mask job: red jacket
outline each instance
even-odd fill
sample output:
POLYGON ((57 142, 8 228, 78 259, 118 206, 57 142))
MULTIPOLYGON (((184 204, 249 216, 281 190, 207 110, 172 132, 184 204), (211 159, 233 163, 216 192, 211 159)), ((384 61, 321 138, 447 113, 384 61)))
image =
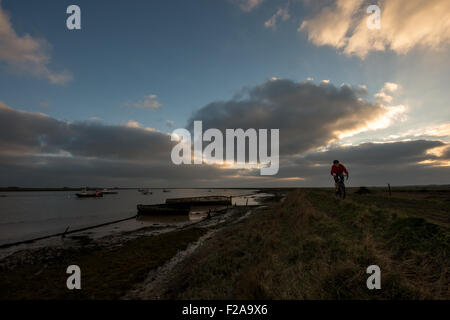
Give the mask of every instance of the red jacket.
POLYGON ((332 165, 331 170, 331 175, 337 174, 339 175, 343 174, 344 171, 347 175, 349 174, 346 168, 341 164, 340 163, 338 167, 337 167, 334 165, 332 165))

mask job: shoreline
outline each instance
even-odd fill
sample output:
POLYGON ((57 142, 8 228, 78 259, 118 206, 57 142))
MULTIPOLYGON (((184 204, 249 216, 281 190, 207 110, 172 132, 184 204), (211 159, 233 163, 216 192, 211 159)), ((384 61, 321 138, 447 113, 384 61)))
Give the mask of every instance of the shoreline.
POLYGON ((36 192, 71 191, 80 191, 84 189, 91 190, 101 190, 105 189, 112 190, 137 190, 141 189, 162 190, 166 189, 171 190, 184 190, 188 189, 197 190, 262 190, 262 191, 275 189, 277 190, 288 189, 292 189, 292 187, 281 187, 277 188, 265 187, 222 187, 224 188, 218 187, 115 187, 111 188, 105 187, 56 187, 43 188, 35 187, 0 187, 0 192, 36 192))
POLYGON ((89 230, 95 229, 106 226, 134 219, 138 216, 134 214, 134 216, 113 221, 109 222, 102 223, 97 225, 71 230, 68 228, 63 232, 26 240, 10 243, 0 244, 0 250, 16 246, 33 243, 40 241, 45 240, 56 237, 64 237, 71 234, 83 232, 89 230))
MULTIPOLYGON (((245 206, 234 206, 224 210, 213 212, 210 218, 206 218, 176 226, 164 224, 156 226, 146 226, 136 230, 120 232, 95 239, 83 233, 68 235, 52 244, 41 247, 20 249, 0 258, 0 269, 4 277, 0 276, 0 287, 14 286, 15 290, 0 290, 2 293, 11 292, 8 296, 0 295, 0 299, 94 299, 99 292, 89 294, 85 291, 80 293, 68 291, 65 287, 66 270, 67 266, 73 264, 80 265, 81 270, 88 268, 94 273, 88 276, 93 288, 104 282, 101 277, 105 268, 112 263, 116 263, 121 266, 116 269, 117 274, 110 282, 112 287, 102 290, 102 298, 118 299, 125 295, 146 278, 149 273, 153 272, 195 243, 203 236, 209 232, 215 232, 237 220, 248 212, 266 204, 245 206), (122 278, 126 276, 122 263, 128 264, 129 272, 136 273, 136 278, 130 279, 127 283, 123 283, 122 278), (48 291, 44 290, 38 294, 34 291, 40 291, 42 281, 46 283, 55 283, 54 288, 48 291), (119 283, 124 286, 116 289, 115 284, 119 283), (145 261, 150 261, 150 265, 146 265, 145 261), (123 256, 128 256, 125 262, 123 256)), ((270 197, 266 196, 262 202, 266 203, 270 197)))
POLYGON ((166 198, 198 196, 217 194, 233 195, 233 203, 240 205, 245 204, 247 198, 250 204, 257 203, 263 195, 256 189, 234 190, 214 190, 210 192, 205 189, 186 189, 182 190, 174 190, 170 193, 157 192, 151 196, 143 196, 135 190, 122 190, 119 194, 97 199, 77 199, 72 191, 62 192, 48 192, 48 196, 44 191, 38 194, 23 192, 9 193, 5 200, 0 202, 3 213, 0 225, 1 236, 0 243, 0 251, 7 247, 14 246, 18 244, 30 244, 50 238, 66 234, 92 229, 92 233, 99 233, 103 234, 134 230, 142 227, 160 223, 181 224, 197 220, 203 217, 202 209, 195 208, 188 217, 166 217, 162 216, 150 217, 143 216, 118 224, 114 223, 136 217, 136 204, 153 204, 164 203, 166 198))

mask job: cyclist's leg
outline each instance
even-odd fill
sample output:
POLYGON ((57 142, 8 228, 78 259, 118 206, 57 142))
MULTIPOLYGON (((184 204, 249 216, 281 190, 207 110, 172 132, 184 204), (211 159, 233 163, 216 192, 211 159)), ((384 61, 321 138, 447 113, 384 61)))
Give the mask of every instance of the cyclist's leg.
POLYGON ((338 197, 342 197, 344 196, 344 192, 343 187, 344 187, 343 178, 344 178, 342 174, 340 174, 335 176, 336 186, 336 195, 340 196, 338 197))

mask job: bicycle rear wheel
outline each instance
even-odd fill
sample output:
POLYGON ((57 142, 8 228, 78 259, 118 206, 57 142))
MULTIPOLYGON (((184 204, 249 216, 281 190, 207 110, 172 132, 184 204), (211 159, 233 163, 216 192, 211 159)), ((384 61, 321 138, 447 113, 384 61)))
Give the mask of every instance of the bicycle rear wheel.
POLYGON ((342 183, 340 183, 339 188, 339 196, 343 199, 345 199, 346 195, 345 185, 342 183))

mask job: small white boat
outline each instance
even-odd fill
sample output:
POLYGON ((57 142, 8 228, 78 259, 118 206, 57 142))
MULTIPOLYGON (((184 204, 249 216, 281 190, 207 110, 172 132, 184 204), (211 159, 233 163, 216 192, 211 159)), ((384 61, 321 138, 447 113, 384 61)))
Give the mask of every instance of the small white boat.
POLYGON ((140 190, 141 194, 146 195, 150 195, 153 193, 148 189, 142 189, 140 190))
POLYGON ((103 193, 99 190, 92 191, 90 192, 86 190, 88 189, 83 189, 80 193, 76 193, 76 196, 80 198, 94 198, 103 197, 103 193))

